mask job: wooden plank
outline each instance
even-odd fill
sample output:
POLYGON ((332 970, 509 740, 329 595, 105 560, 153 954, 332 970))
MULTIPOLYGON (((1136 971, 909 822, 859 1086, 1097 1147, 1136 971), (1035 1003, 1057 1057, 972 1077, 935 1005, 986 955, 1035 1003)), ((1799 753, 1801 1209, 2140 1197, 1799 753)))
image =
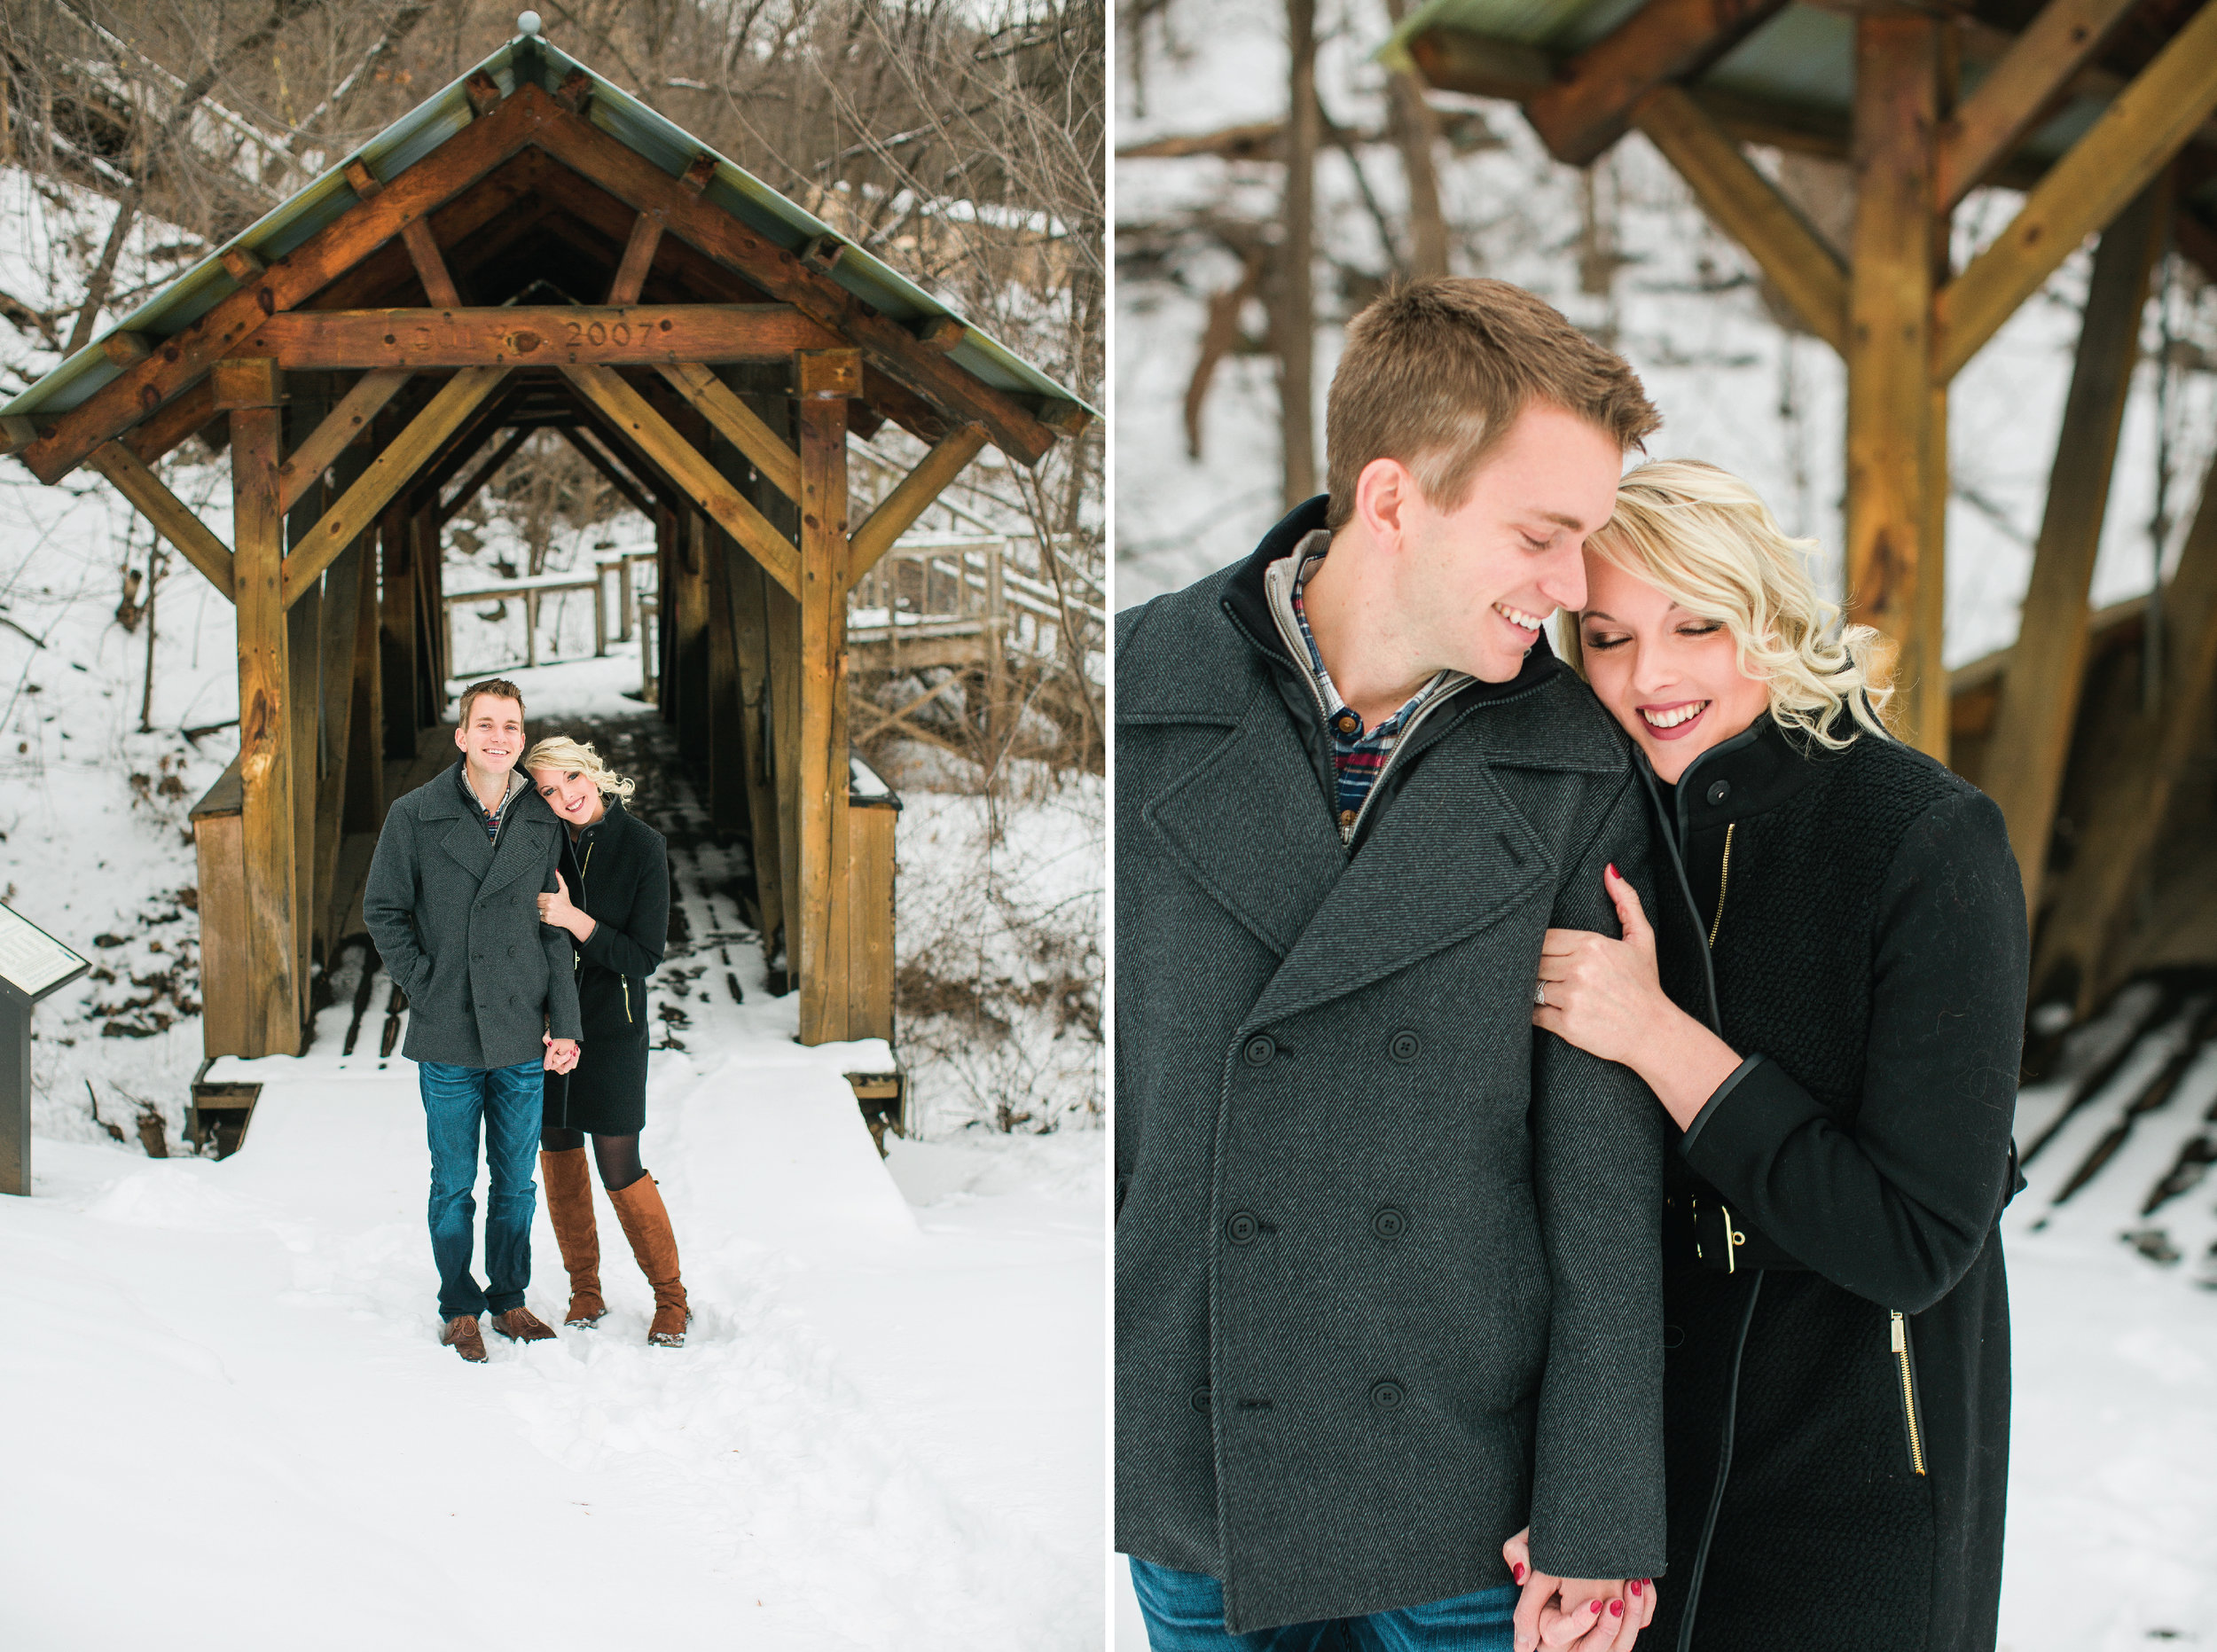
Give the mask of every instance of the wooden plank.
POLYGON ((534 433, 531 427, 513 430, 495 450, 449 499, 435 507, 435 522, 442 528, 481 491, 534 433))
POLYGON ((799 590, 801 558, 790 543, 687 442, 610 367, 577 366, 562 369, 582 393, 701 508, 727 531, 788 591, 799 590))
POLYGON ((419 217, 404 225, 401 237, 433 309, 443 310, 459 309, 463 301, 427 220, 419 217))
POLYGON ((252 973, 247 953, 247 905, 244 881, 242 821, 235 801, 224 812, 201 812, 221 793, 238 789, 239 759, 235 757, 192 816, 197 878, 204 1056, 258 1054, 248 1046, 248 1020, 252 973))
POLYGON ((743 717, 732 604, 732 561, 751 562, 721 529, 709 525, 705 535, 705 646, 709 779, 707 800, 711 825, 719 832, 740 832, 747 823, 743 717))
POLYGON ((899 323, 870 309, 831 278, 735 217, 691 192, 649 161, 588 123, 557 109, 539 127, 539 141, 552 157, 640 208, 664 211, 669 231, 865 351, 873 364, 928 399, 987 427, 1000 449, 1026 465, 1036 464, 1056 439, 1012 394, 984 384, 939 354, 926 348, 899 323))
POLYGON ((2056 804, 2079 706, 2087 656, 2089 593, 2126 403, 2139 352, 2139 333, 2150 272, 2162 249, 2169 188, 2162 180, 2140 195, 2104 234, 2096 254, 2016 648, 2002 683, 1981 785, 2002 810, 2025 882, 2028 913, 2037 919, 2056 804))
POLYGON ((296 311, 272 317, 239 347, 279 360, 290 370, 335 370, 380 367, 545 366, 588 363, 644 366, 677 362, 784 361, 794 350, 828 348, 840 343, 837 335, 788 304, 701 304, 624 307, 523 306, 443 309, 394 309, 296 311))
MULTIPOLYGON (((321 743, 325 591, 319 579, 286 608, 290 756, 292 771, 294 964, 304 990, 319 940, 317 919, 333 865, 325 860, 318 824, 324 801, 327 756, 321 743)), ((312 432, 331 410, 319 374, 281 381, 272 366, 271 388, 283 385, 286 394, 281 419, 282 437, 288 451, 312 432)), ((316 521, 327 491, 319 481, 305 490, 299 503, 284 515, 288 547, 316 521)), ((335 857, 336 830, 329 840, 335 857)), ((282 497, 282 464, 278 479, 282 497)))
POLYGON ((895 839, 898 811, 889 798, 848 810, 849 980, 847 1034, 850 1038, 893 1038, 895 839))
MULTIPOLYGON (((209 430, 212 421, 218 419, 211 381, 204 380, 167 403, 143 422, 133 427, 119 439, 148 465, 155 463, 191 436, 208 429, 212 436, 221 437, 221 427, 209 430)), ((220 447, 220 440, 212 444, 220 447)))
POLYGON ((802 783, 802 616, 800 602, 765 575, 763 583, 768 648, 772 765, 780 855, 781 896, 784 921, 784 946, 789 990, 800 975, 802 890, 801 809, 802 783))
POLYGON ((575 426, 558 427, 563 436, 617 491, 621 496, 643 515, 653 516, 654 506, 629 477, 625 476, 595 441, 575 426))
POLYGON ((288 513, 303 492, 330 467, 342 450, 368 429, 378 412, 397 394, 412 375, 403 369, 377 369, 365 373, 307 439, 288 457, 280 469, 280 508, 288 513))
POLYGON ((807 1045, 846 1037, 847 970, 844 817, 848 787, 846 728, 845 570, 848 565, 845 411, 842 397, 804 395, 796 406, 802 466, 801 514, 799 805, 800 906, 799 916, 800 1040, 807 1045))
POLYGON ((1943 577, 1924 550, 1927 427, 1931 412, 1927 369, 1934 245, 1929 146, 1939 93, 1939 27, 1927 18, 1863 16, 1857 20, 1856 145, 1859 199, 1851 272, 1848 366, 1846 558, 1850 616, 1877 628, 1895 646, 1894 724, 1904 740, 1944 757, 1947 726, 1939 639, 1920 624, 1919 581, 1943 577))
POLYGON ((1935 195, 1942 210, 1953 209, 2052 112, 2072 81, 2140 0, 2047 0, 1999 60, 1941 127, 1936 157, 1935 195))
POLYGON ((411 537, 405 512, 395 505, 382 513, 379 527, 381 560, 380 612, 380 694, 382 704, 381 753, 386 762, 411 762, 415 757, 418 729, 417 586, 411 555, 411 537))
POLYGON ((738 395, 700 362, 659 364, 662 376, 789 499, 797 499, 799 489, 799 458, 789 444, 745 405, 738 395))
POLYGON ((613 308, 637 304, 646 278, 662 239, 664 225, 662 215, 649 211, 639 213, 633 224, 617 270, 612 280, 606 303, 613 308))
POLYGON ((67 413, 25 453, 26 462, 44 483, 59 481, 103 444, 186 389, 271 316, 304 302, 399 232, 404 224, 450 199, 527 145, 548 112, 560 107, 536 87, 527 83, 488 118, 478 121, 391 181, 374 199, 358 205, 269 267, 255 283, 220 302, 67 413))
MULTIPOLYGON (((356 599, 356 630, 353 642, 351 672, 353 682, 346 733, 348 783, 341 818, 346 834, 369 834, 373 837, 381 826, 385 810, 383 746, 384 719, 381 658, 382 622, 378 602, 380 530, 375 529, 362 541, 359 561, 360 588, 356 599)), ((341 937, 351 932, 341 925, 341 937)))
POLYGON ((1937 296, 1932 348, 1935 377, 1944 381, 1953 377, 2088 236, 2112 221, 2170 160, 2217 106, 2217 5, 2205 5, 2180 30, 2032 191, 2006 230, 1937 296))
POLYGON ((770 745, 769 641, 764 589, 766 577, 750 558, 732 564, 727 583, 732 611, 732 627, 739 698, 740 751, 750 853, 756 884, 760 930, 765 964, 774 959, 782 935, 784 911, 777 797, 770 745))
POLYGON ((90 459, 93 467, 116 488, 227 599, 235 599, 233 554, 125 443, 112 441, 95 451, 90 459))
POLYGON ((847 583, 850 591, 984 447, 987 435, 981 427, 969 425, 939 442, 881 502, 851 537, 847 583))
POLYGON ((680 749, 690 761, 701 761, 709 756, 711 730, 709 694, 709 553, 707 543, 710 524, 701 513, 689 510, 679 516, 675 547, 675 576, 660 609, 672 638, 674 702, 664 715, 674 715, 680 749))
POLYGON ((1624 135, 1634 106, 1658 85, 1696 77, 1783 7, 1785 0, 1649 0, 1616 28, 1563 64, 1555 82, 1528 98, 1525 114, 1555 158, 1583 167, 1624 135))
POLYGON ((1752 256, 1811 331, 1843 354, 1846 353, 1848 283, 1845 262, 1778 189, 1747 161, 1733 140, 1679 87, 1666 84, 1651 93, 1634 109, 1634 122, 1687 182, 1710 218, 1752 256))
POLYGON ((345 545, 363 532, 457 427, 500 386, 506 371, 496 366, 461 369, 396 439, 380 451, 359 480, 336 501, 296 546, 284 570, 285 599, 289 605, 317 577, 345 545))
POLYGON ((290 644, 283 597, 283 521, 277 507, 278 467, 282 459, 281 409, 262 407, 237 409, 231 415, 236 551, 235 570, 239 673, 242 864, 249 989, 246 1014, 247 1038, 252 1054, 298 1053, 305 1009, 305 983, 298 971, 295 929, 297 854, 292 743, 290 644))

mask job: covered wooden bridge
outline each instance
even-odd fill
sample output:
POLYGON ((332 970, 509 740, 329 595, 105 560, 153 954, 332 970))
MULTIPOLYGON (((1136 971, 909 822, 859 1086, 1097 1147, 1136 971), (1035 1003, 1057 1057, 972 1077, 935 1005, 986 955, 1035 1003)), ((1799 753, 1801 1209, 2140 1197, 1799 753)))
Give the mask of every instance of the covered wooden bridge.
POLYGON ((1585 167, 1635 128, 1673 165, 1717 226, 1743 247, 1807 331, 1832 344, 1847 365, 1846 562, 1849 611, 1896 643, 1899 724, 1906 738, 1954 764, 2003 806, 2034 916, 2033 998, 2087 1012, 2130 975, 2160 966, 2217 966, 2217 487, 2208 486, 2177 566, 2152 599, 2096 616, 2088 594, 2150 274, 2167 247, 2217 277, 2217 10, 2202 0, 1432 0, 1411 12, 1383 54, 1440 89, 1516 100, 1555 158, 1585 167), (2073 252, 2097 235, 2099 247, 2017 646, 1951 675, 1942 662, 1949 382, 2073 252), (1851 168, 1855 207, 1849 245, 1831 243, 1747 152, 1748 145, 1825 157, 1851 168), (2013 222, 1959 270, 1951 261, 1950 221, 1969 192, 1988 182, 2026 192, 2013 222))
POLYGON ((1088 422, 1092 410, 870 254, 541 38, 521 35, 0 410, 5 447, 49 484, 89 464, 110 480, 238 610, 240 756, 197 810, 208 1053, 294 1053, 303 1046, 312 967, 343 939, 392 784, 431 761, 450 761, 440 532, 535 428, 558 429, 656 527, 660 704, 705 785, 713 826, 749 839, 765 950, 785 950, 806 1044, 891 1033, 891 815, 850 806, 846 622, 850 591, 988 442, 1026 466, 1088 422), (231 457, 234 542, 227 546, 149 467, 195 432, 231 457), (860 522, 850 524, 849 442, 894 425, 928 450, 860 522))

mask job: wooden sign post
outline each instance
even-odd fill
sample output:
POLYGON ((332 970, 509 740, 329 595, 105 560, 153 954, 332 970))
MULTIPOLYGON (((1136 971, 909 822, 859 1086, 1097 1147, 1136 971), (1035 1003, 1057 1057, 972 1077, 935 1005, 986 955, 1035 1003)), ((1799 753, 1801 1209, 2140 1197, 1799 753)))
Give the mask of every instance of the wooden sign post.
POLYGON ((31 1139, 31 1018, 33 1006, 40 999, 85 974, 90 962, 5 906, 0 904, 0 1193, 28 1196, 32 1191, 31 1139))

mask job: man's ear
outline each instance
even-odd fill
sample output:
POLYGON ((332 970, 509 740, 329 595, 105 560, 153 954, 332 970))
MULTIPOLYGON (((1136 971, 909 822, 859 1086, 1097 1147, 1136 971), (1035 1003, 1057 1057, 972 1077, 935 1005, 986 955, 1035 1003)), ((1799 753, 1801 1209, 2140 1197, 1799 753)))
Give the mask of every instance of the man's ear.
POLYGON ((1416 482, 1411 471, 1397 458, 1383 458, 1370 461, 1359 474, 1355 489, 1354 515, 1382 549, 1398 549, 1405 528, 1405 516, 1416 494, 1416 482))

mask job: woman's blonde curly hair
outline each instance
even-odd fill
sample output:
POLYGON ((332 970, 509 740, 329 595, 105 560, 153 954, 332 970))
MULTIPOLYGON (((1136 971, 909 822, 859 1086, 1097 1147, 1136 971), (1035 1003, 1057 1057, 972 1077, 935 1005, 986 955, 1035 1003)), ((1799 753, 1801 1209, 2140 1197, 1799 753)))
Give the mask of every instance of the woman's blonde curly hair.
POLYGON ((592 746, 564 736, 543 738, 529 748, 521 764, 528 774, 545 767, 578 772, 591 779, 599 792, 628 801, 636 791, 637 779, 617 775, 607 766, 592 746))
MULTIPOLYGON (((1611 519, 1586 540, 1587 550, 1663 591, 1687 612, 1723 624, 1734 638, 1741 670, 1767 686, 1771 716, 1782 726, 1830 749, 1843 748, 1858 736, 1834 731, 1844 707, 1862 732, 1890 739, 1880 715, 1892 697, 1890 646, 1874 628, 1853 623, 1837 629, 1841 611, 1819 594, 1808 568, 1816 542, 1787 536, 1759 495, 1742 480, 1712 465, 1691 459, 1659 459, 1640 464, 1623 477, 1611 519)), ((1584 676, 1579 627, 1563 626, 1565 659, 1584 676)))

